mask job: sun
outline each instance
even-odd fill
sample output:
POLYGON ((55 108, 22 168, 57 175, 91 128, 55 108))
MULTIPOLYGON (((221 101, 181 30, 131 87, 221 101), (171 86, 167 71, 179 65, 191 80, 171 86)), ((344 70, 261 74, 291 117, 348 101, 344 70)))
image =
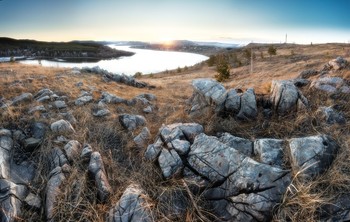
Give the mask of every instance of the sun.
POLYGON ((174 40, 171 38, 163 38, 160 40, 161 44, 162 44, 167 47, 171 47, 174 43, 174 40))

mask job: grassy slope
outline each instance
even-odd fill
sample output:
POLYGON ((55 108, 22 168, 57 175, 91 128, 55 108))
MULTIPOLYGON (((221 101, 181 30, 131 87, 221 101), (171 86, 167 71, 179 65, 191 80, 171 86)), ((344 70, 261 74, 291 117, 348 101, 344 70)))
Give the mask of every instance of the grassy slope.
MULTIPOLYGON (((156 104, 158 108, 157 112, 146 116, 153 139, 162 124, 170 124, 176 122, 198 122, 204 125, 207 134, 213 134, 220 131, 226 131, 238 136, 252 139, 264 137, 287 138, 325 133, 332 135, 341 145, 340 153, 329 171, 323 176, 312 182, 302 184, 297 177, 293 180, 294 188, 288 191, 282 204, 275 213, 275 221, 291 219, 293 221, 317 220, 314 216, 315 209, 320 203, 328 201, 338 193, 343 192, 350 192, 350 166, 349 162, 350 154, 349 146, 350 142, 350 121, 344 126, 328 126, 318 121, 315 111, 320 105, 331 105, 335 103, 343 105, 345 116, 349 121, 350 115, 349 97, 343 96, 335 99, 331 99, 322 93, 310 91, 307 87, 302 90, 311 102, 311 111, 281 118, 274 117, 269 123, 268 128, 262 126, 264 121, 260 116, 256 122, 241 123, 233 119, 222 119, 210 113, 197 119, 191 119, 187 114, 187 106, 186 101, 192 94, 190 83, 193 78, 214 77, 215 69, 206 65, 194 67, 180 73, 175 72, 168 74, 162 73, 151 76, 144 76, 140 79, 158 87, 154 89, 139 89, 111 82, 106 84, 99 76, 90 74, 72 75, 68 69, 58 69, 7 63, 0 65, 0 95, 8 99, 26 92, 34 93, 43 88, 49 88, 57 93, 67 95, 70 102, 79 96, 81 90, 73 84, 81 80, 84 84, 83 89, 87 90, 94 89, 93 94, 95 101, 99 99, 102 91, 107 91, 129 100, 138 94, 147 92, 155 94, 158 98, 156 104)), ((80 202, 73 208, 69 203, 72 186, 65 186, 60 201, 57 211, 57 220, 64 221, 77 220, 104 221, 106 214, 110 208, 119 198, 126 186, 133 182, 141 184, 153 201, 155 209, 160 210, 155 201, 161 193, 171 190, 184 190, 181 180, 175 179, 163 182, 158 168, 141 159, 144 151, 136 149, 132 142, 133 135, 124 131, 117 121, 118 114, 124 112, 143 115, 141 106, 129 107, 122 105, 109 105, 112 115, 108 118, 97 121, 91 114, 92 104, 81 107, 75 107, 72 103, 68 103, 73 114, 78 121, 74 126, 77 133, 68 137, 83 143, 90 143, 94 150, 100 151, 103 157, 108 177, 113 188, 114 193, 110 201, 104 205, 96 203, 96 198, 91 197, 92 190, 88 185, 83 185, 80 192, 81 198, 80 202)), ((245 66, 231 70, 232 75, 228 81, 223 84, 227 87, 237 87, 244 88, 253 87, 261 94, 268 93, 270 81, 274 79, 287 79, 296 77, 300 71, 312 68, 319 69, 329 60, 341 55, 350 61, 350 48, 339 45, 316 45, 312 46, 295 46, 277 50, 278 55, 271 58, 256 58, 253 75, 249 75, 249 66, 245 66), (292 60, 291 49, 298 56, 305 59, 298 61, 292 60)), ((0 120, 0 126, 12 128, 16 126, 21 127, 28 125, 30 121, 39 120, 49 124, 55 120, 58 111, 53 111, 52 119, 42 119, 39 114, 27 116, 28 107, 24 105, 1 113, 0 120)), ((46 175, 45 162, 45 156, 53 146, 54 135, 48 135, 46 142, 41 148, 32 155, 35 160, 42 163, 39 167, 39 173, 33 187, 44 187, 46 175)), ((77 180, 85 184, 86 169, 83 163, 77 162, 73 168, 69 181, 77 180)), ((186 217, 186 221, 198 221, 194 208, 189 207, 186 217)), ((349 69, 332 74, 350 80, 349 69)), ((37 215, 27 212, 25 217, 34 220, 42 219, 43 214, 37 215)), ((158 211, 159 221, 168 221, 165 217, 158 211)), ((262 52, 267 54, 267 48, 261 48, 262 52)), ((183 217, 177 220, 184 221, 183 217)))

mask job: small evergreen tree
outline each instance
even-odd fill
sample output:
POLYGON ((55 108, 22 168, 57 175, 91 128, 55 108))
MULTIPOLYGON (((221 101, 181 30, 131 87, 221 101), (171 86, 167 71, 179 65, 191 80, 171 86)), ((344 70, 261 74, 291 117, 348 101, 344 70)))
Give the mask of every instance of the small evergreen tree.
POLYGON ((207 61, 208 66, 211 67, 215 65, 215 56, 213 55, 211 55, 207 61))
POLYGON ((222 82, 229 78, 230 74, 230 66, 229 61, 227 57, 223 55, 216 57, 216 69, 218 73, 215 77, 217 81, 222 82))
POLYGON ((271 57, 272 56, 277 54, 277 49, 272 45, 271 46, 270 45, 268 49, 268 53, 271 57))

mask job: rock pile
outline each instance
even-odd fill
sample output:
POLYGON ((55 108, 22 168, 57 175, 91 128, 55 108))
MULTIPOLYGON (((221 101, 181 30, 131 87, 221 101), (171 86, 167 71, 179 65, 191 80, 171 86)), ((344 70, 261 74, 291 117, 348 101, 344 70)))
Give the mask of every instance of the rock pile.
POLYGON ((120 83, 121 83, 135 87, 139 88, 143 88, 148 86, 146 83, 138 81, 134 78, 131 76, 130 76, 123 74, 116 74, 112 73, 100 68, 100 67, 97 66, 92 68, 86 67, 82 68, 80 72, 95 73, 101 75, 102 75, 105 80, 110 81, 114 81, 120 83))
POLYGON ((265 221, 271 219, 271 213, 275 205, 279 203, 291 181, 291 170, 295 175, 298 171, 301 177, 309 180, 325 172, 331 164, 339 148, 335 141, 328 136, 322 135, 285 140, 265 138, 252 141, 225 133, 221 134, 217 137, 205 135, 202 126, 194 123, 174 124, 160 128, 158 136, 153 144, 149 145, 145 153, 145 158, 158 163, 165 178, 178 177, 184 177, 188 183, 206 190, 201 194, 211 203, 211 208, 222 221, 265 221), (287 159, 291 159, 290 164, 286 163, 287 159), (290 157, 286 156, 290 152, 290 157), (288 169, 289 164, 292 168, 288 169))

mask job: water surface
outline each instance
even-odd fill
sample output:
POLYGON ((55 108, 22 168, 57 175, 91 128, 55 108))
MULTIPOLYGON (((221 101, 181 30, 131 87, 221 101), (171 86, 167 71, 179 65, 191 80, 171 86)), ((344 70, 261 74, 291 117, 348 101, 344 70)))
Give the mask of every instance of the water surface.
POLYGON ((97 66, 110 72, 117 73, 121 74, 122 73, 129 75, 133 75, 137 72, 140 72, 144 74, 154 73, 178 68, 178 67, 182 68, 186 66, 191 66, 206 60, 209 58, 207 56, 191 53, 179 52, 161 51, 141 49, 130 48, 129 46, 122 46, 108 45, 111 47, 120 50, 135 52, 134 56, 125 57, 121 57, 117 59, 106 60, 102 60, 97 62, 82 62, 78 63, 70 62, 55 61, 41 60, 24 60, 19 62, 26 64, 34 64, 36 65, 41 64, 42 66, 55 67, 62 67, 71 68, 76 67, 80 68, 85 67, 92 67, 97 66))

